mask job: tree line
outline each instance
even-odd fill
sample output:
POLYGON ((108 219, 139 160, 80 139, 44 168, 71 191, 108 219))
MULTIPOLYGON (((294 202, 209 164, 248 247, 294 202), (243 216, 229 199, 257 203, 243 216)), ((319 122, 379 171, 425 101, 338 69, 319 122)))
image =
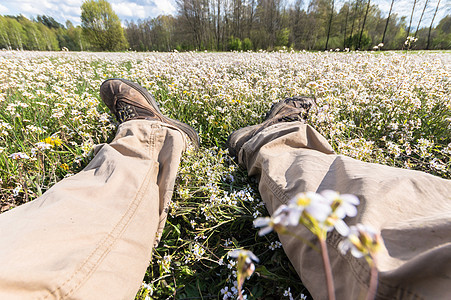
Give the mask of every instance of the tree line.
POLYGON ((403 49, 407 37, 411 36, 418 40, 413 44, 412 49, 451 49, 451 16, 447 15, 433 28, 433 23, 440 5, 440 0, 433 6, 426 0, 421 7, 414 0, 410 17, 401 17, 391 12, 397 0, 392 0, 389 15, 383 15, 380 9, 369 0, 352 0, 345 2, 338 11, 335 0, 311 0, 304 9, 303 0, 298 0, 287 6, 283 0, 177 0, 177 15, 164 15, 137 21, 125 21, 125 28, 122 27, 119 19, 106 0, 87 0, 82 4, 81 25, 76 27, 68 20, 64 26, 48 16, 39 16, 32 21, 22 16, 0 16, 0 48, 32 50, 54 50, 67 49, 73 51, 99 50, 104 51, 116 51, 129 49, 137 51, 208 50, 217 51, 244 50, 277 50, 283 48, 292 48, 296 50, 355 49, 368 50, 378 46, 383 49, 403 49), (413 23, 413 16, 422 12, 417 24, 413 23), (432 20, 428 25, 423 21, 426 15, 432 16, 432 20))
POLYGON ((79 26, 75 27, 70 21, 66 21, 66 27, 56 21, 52 17, 44 16, 37 16, 38 19, 30 20, 23 16, 0 16, 0 49, 38 50, 45 50, 50 51, 59 50, 66 48, 75 51, 81 51, 89 49, 88 45, 82 34, 82 28, 79 26))

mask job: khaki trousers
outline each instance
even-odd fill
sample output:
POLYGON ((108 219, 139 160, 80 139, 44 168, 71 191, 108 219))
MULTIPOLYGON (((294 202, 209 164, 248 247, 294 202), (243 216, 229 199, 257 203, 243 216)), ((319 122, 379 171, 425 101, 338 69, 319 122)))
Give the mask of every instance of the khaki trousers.
MULTIPOLYGON (((167 204, 171 197, 177 169, 186 144, 185 135, 176 129, 160 123, 140 120, 121 124, 114 142, 97 147, 95 157, 83 171, 58 183, 40 198, 0 215, 0 299, 133 299, 139 287, 151 256, 151 248, 157 241, 165 222, 167 204)), ((424 173, 365 163, 334 154, 325 139, 309 126, 298 123, 283 123, 269 127, 245 143, 239 154, 239 160, 248 170, 250 175, 256 175, 260 181, 260 191, 270 213, 299 192, 333 189, 343 193, 353 193, 361 199, 358 216, 346 221, 350 224, 358 222, 369 224, 381 231, 386 245, 379 258, 380 278, 378 293, 379 299, 444 299, 448 296, 450 280, 450 208, 451 182, 424 173)), ((329 249, 338 299, 357 299, 366 293, 369 271, 364 261, 355 259, 349 255, 343 257, 336 250, 340 237, 333 233, 328 237, 329 249)), ((326 299, 325 279, 320 255, 303 244, 284 236, 280 236, 284 248, 304 283, 316 299, 326 299)), ((308 233, 301 226, 295 231, 308 238, 308 233)))
MULTIPOLYGON (((259 190, 268 210, 272 214, 279 205, 286 203, 298 193, 309 191, 317 192, 328 189, 359 196, 358 216, 346 220, 348 224, 363 223, 371 226, 381 232, 385 244, 378 258, 379 276, 377 299, 451 299, 451 181, 443 179, 421 172, 362 162, 348 157, 334 154, 332 148, 322 136, 310 126, 297 122, 276 124, 267 128, 248 140, 242 147, 238 155, 239 163, 243 165, 251 176, 256 176, 259 180, 259 190)), ((368 288, 370 269, 364 259, 356 259, 349 253, 343 257, 336 248, 342 238, 334 231, 328 235, 327 243, 333 272, 337 299, 364 299, 368 288)), ((284 249, 305 285, 315 299, 327 299, 327 290, 321 255, 296 239, 285 235, 279 235, 284 249)), ((293 230, 298 234, 315 242, 317 241, 302 225, 293 230)), ((253 127, 247 127, 236 132, 237 141, 240 135, 244 136, 253 127)))
POLYGON ((120 125, 116 138, 108 145, 100 145, 95 149, 96 155, 87 167, 76 175, 62 180, 39 198, 0 215, 0 299, 133 299, 139 288, 150 260, 152 248, 157 241, 165 223, 167 207, 171 197, 181 154, 186 144, 185 135, 178 130, 158 122, 141 120, 126 122, 120 125))

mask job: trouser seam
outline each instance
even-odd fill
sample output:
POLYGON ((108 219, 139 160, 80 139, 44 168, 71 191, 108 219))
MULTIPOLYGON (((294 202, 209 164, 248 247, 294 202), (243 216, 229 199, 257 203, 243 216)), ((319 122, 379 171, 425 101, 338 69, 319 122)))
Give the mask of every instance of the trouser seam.
MULTIPOLYGON (((290 199, 279 185, 265 172, 261 172, 261 180, 269 189, 274 196, 277 201, 282 204, 287 204, 290 199)), ((343 255, 343 259, 348 263, 356 281, 360 284, 369 289, 369 285, 361 280, 357 270, 355 268, 357 263, 361 269, 366 269, 361 260, 349 256, 351 255, 349 254, 343 255)), ((415 297, 419 299, 424 299, 416 293, 406 288, 393 286, 383 281, 384 282, 379 281, 377 286, 383 286, 388 288, 397 290, 399 295, 400 290, 404 294, 406 294, 415 297)), ((326 241, 335 251, 338 251, 338 243, 342 240, 337 232, 333 231, 329 235, 326 241)), ((379 291, 377 291, 377 296, 391 298, 387 294, 379 291)), ((389 295, 393 296, 392 294, 389 295)))
POLYGON ((287 204, 290 199, 289 199, 283 191, 283 190, 279 188, 279 187, 266 173, 262 173, 261 178, 262 181, 268 186, 272 193, 278 201, 279 202, 283 204, 287 204))
MULTIPOLYGON (((149 144, 149 155, 153 156, 152 155, 156 148, 156 135, 157 133, 150 135, 149 144)), ((159 213, 158 220, 159 220, 157 229, 154 236, 154 245, 149 246, 152 248, 156 248, 159 242, 159 233, 161 224, 160 223, 160 219, 161 217, 159 213)), ((159 128, 161 128, 161 125, 152 125, 152 129, 159 128)), ((158 163, 157 167, 160 168, 160 166, 158 163)), ((160 191, 158 188, 158 193, 159 195, 160 191)), ((160 202, 161 201, 158 201, 158 205, 160 202)))
POLYGON ((72 280, 78 276, 81 277, 75 285, 62 297, 63 299, 71 294, 82 285, 82 282, 88 279, 94 272, 97 267, 98 267, 105 257, 111 250, 113 245, 123 233, 127 227, 142 201, 149 187, 153 171, 153 166, 148 171, 145 178, 132 202, 130 204, 125 213, 108 234, 77 270, 64 282, 57 288, 52 291, 50 291, 48 295, 43 298, 46 299, 51 295, 55 295, 58 290, 60 290, 72 280))

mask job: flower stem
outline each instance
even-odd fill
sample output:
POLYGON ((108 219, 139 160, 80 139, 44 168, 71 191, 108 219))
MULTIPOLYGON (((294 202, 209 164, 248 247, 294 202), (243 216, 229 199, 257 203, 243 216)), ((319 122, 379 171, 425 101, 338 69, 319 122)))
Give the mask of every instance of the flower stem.
POLYGON ((321 238, 319 238, 320 243, 321 247, 321 251, 323 259, 326 277, 328 292, 329 300, 335 300, 335 290, 332 276, 332 272, 329 258, 325 239, 321 238))
POLYGON ((238 299, 240 300, 244 300, 243 296, 242 295, 242 286, 244 282, 244 279, 238 279, 238 299))
POLYGON ((27 202, 29 201, 27 187, 26 180, 22 175, 21 169, 23 168, 23 164, 21 163, 19 166, 18 171, 19 177, 22 181, 23 178, 22 185, 25 195, 25 202, 27 202))
POLYGON ((320 252, 320 249, 311 242, 308 240, 299 235, 296 234, 288 230, 286 230, 282 232, 276 231, 279 233, 280 233, 294 237, 302 242, 306 244, 314 250, 318 252, 320 252))
POLYGON ((370 265, 371 267, 371 272, 370 283, 367 295, 366 300, 373 300, 375 297, 376 292, 377 288, 378 274, 377 266, 374 256, 373 259, 370 265))

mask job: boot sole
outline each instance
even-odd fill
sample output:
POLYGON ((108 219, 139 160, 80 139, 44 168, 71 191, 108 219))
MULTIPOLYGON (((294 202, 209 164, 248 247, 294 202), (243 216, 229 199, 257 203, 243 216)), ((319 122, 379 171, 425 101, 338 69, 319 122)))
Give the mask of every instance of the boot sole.
POLYGON ((181 129, 192 141, 197 149, 200 145, 199 137, 196 131, 190 126, 180 121, 167 117, 163 115, 159 108, 159 105, 154 98, 149 92, 149 91, 138 84, 134 82, 125 79, 119 78, 112 78, 105 81, 104 83, 110 80, 118 80, 131 87, 138 91, 146 100, 158 113, 160 118, 165 122, 171 125, 173 125, 181 129))

